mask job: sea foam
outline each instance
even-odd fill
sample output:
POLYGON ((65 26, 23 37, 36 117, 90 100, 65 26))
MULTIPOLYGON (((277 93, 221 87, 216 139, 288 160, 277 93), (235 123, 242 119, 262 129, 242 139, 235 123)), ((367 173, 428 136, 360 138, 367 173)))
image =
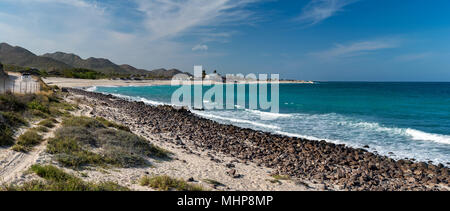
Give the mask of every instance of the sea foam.
POLYGON ((277 130, 281 129, 280 127, 272 125, 270 125, 254 121, 247 120, 243 119, 232 118, 215 115, 197 111, 190 111, 193 113, 203 117, 208 118, 214 119, 223 120, 236 123, 240 123, 253 125, 259 127, 267 128, 270 129, 277 130))
POLYGON ((270 112, 265 112, 257 110, 248 109, 244 109, 249 112, 257 115, 261 117, 262 118, 275 118, 273 119, 280 118, 288 118, 293 116, 290 114, 286 114, 270 112))
POLYGON ((445 135, 428 133, 421 131, 413 129, 406 129, 405 132, 408 135, 414 140, 417 140, 430 141, 443 144, 450 144, 450 137, 449 135, 445 135))

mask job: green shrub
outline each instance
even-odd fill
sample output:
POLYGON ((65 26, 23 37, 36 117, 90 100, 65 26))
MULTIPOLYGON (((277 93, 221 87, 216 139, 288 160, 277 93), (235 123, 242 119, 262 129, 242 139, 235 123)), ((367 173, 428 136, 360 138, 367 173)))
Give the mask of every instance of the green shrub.
POLYGON ((134 167, 149 166, 150 164, 149 162, 140 155, 131 153, 128 151, 124 150, 119 147, 107 147, 109 148, 105 148, 104 153, 105 155, 111 163, 112 164, 119 167, 125 168, 134 167))
POLYGON ((287 175, 272 175, 273 178, 277 180, 288 180, 291 178, 287 175))
POLYGON ((52 128, 55 127, 55 123, 59 123, 58 122, 57 120, 53 118, 48 118, 50 119, 46 119, 42 121, 39 123, 38 124, 38 125, 43 126, 48 128, 52 128))
POLYGON ((146 176, 142 178, 141 177, 140 184, 143 186, 148 186, 152 188, 156 189, 160 191, 167 191, 171 190, 184 191, 204 191, 203 187, 198 185, 192 185, 181 179, 175 179, 165 175, 163 176, 158 176, 150 177, 146 176))
POLYGON ((3 94, 1 95, 0 96, 0 111, 11 111, 13 112, 22 111, 26 109, 26 105, 17 98, 16 95, 10 94, 3 94))
POLYGON ((4 124, 9 125, 7 126, 14 127, 27 126, 28 124, 28 122, 22 117, 17 113, 13 112, 0 112, 0 117, 1 115, 4 121, 4 124))
POLYGON ((0 127, 0 146, 12 146, 10 145, 14 144, 14 137, 13 139, 14 133, 11 128, 10 128, 3 124, 1 124, 0 127))
POLYGON ((49 107, 41 102, 37 100, 33 100, 32 102, 28 103, 28 108, 31 109, 37 110, 47 114, 50 113, 49 107))
POLYGON ((68 174, 61 170, 53 166, 49 165, 45 166, 37 165, 33 165, 31 168, 31 170, 39 176, 47 180, 55 181, 58 182, 70 180, 74 180, 77 179, 73 176, 69 174, 68 174))
POLYGON ((0 112, 0 146, 10 146, 14 144, 14 134, 16 129, 20 126, 27 125, 27 121, 20 116, 16 113, 12 112, 0 112))
POLYGON ((66 138, 54 138, 49 140, 47 147, 47 152, 51 154, 56 154, 56 160, 60 163, 66 167, 77 168, 82 167, 86 165, 102 165, 109 164, 113 163, 103 156, 99 154, 94 153, 84 149, 78 142, 72 139, 66 138))
POLYGON ((108 165, 112 165, 125 168, 134 167, 147 166, 150 164, 146 158, 149 157, 164 159, 170 159, 170 152, 153 145, 143 138, 129 132, 123 130, 107 129, 105 125, 100 120, 87 117, 71 117, 63 120, 62 127, 55 131, 55 137, 49 140, 47 147, 47 151, 55 156, 58 162, 67 167, 77 168, 89 165, 97 165, 101 166, 108 165))
POLYGON ((24 115, 28 117, 28 118, 39 119, 43 119, 50 118, 50 114, 42 112, 42 111, 37 110, 33 109, 28 109, 30 110, 25 111, 24 115))
POLYGON ((69 139, 81 144, 93 147, 97 147, 97 143, 96 139, 92 133, 87 129, 83 127, 75 127, 69 126, 71 127, 63 127, 56 130, 54 134, 56 139, 69 139))
POLYGON ((97 120, 103 124, 107 127, 110 127, 115 128, 119 130, 122 130, 127 132, 131 132, 131 130, 127 127, 123 125, 119 124, 109 121, 102 117, 97 117, 96 120, 97 120))
POLYGON ((63 102, 53 102, 49 105, 51 105, 51 107, 56 107, 54 108, 62 109, 66 111, 74 111, 76 110, 76 106, 69 103, 63 102))
POLYGON ((16 151, 25 152, 29 152, 32 148, 33 147, 41 143, 43 140, 42 136, 40 135, 35 131, 30 129, 31 130, 29 130, 17 138, 17 140, 16 144, 12 149, 16 151))
POLYGON ((71 78, 88 79, 97 79, 104 78, 107 76, 104 74, 93 70, 87 69, 79 68, 76 68, 72 69, 68 69, 63 71, 63 76, 67 78, 71 78))
POLYGON ((105 128, 105 127, 102 123, 95 119, 82 116, 84 117, 73 117, 67 118, 63 120, 62 125, 66 127, 81 127, 86 128, 92 130, 100 129, 101 128, 105 128))
POLYGON ((127 132, 118 130, 106 129, 97 130, 94 134, 102 147, 109 148, 120 147, 123 151, 127 151, 133 154, 145 155, 145 156, 164 159, 170 159, 170 152, 155 146, 143 138, 134 134, 127 132))
POLYGON ((112 182, 93 183, 89 182, 85 182, 81 179, 72 175, 67 173, 60 169, 50 165, 46 166, 36 165, 31 166, 31 171, 46 180, 44 181, 34 180, 26 183, 21 186, 15 186, 13 185, 0 188, 0 190, 13 191, 129 191, 129 189, 112 182))
POLYGON ((38 126, 40 127, 32 128, 35 130, 39 132, 45 133, 49 132, 49 129, 47 127, 43 126, 38 126))

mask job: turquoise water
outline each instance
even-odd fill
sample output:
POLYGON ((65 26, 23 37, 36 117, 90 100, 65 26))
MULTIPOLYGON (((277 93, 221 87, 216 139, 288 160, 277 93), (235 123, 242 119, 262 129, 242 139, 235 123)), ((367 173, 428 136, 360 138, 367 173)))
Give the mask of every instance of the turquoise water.
MULTIPOLYGON (((224 123, 280 134, 319 140, 325 140, 336 143, 357 147, 370 146, 370 151, 398 159, 407 158, 413 158, 420 161, 430 161, 447 165, 450 161, 450 83, 381 83, 324 82, 315 84, 280 84, 280 113, 275 120, 262 120, 260 115, 274 116, 273 114, 262 111, 246 109, 202 111, 192 111, 198 115, 224 123)), ((163 104, 170 104, 172 93, 179 87, 163 86, 151 86, 149 87, 96 87, 95 91, 129 97, 133 99, 156 105, 163 104)), ((204 86, 204 91, 209 88, 204 86)))

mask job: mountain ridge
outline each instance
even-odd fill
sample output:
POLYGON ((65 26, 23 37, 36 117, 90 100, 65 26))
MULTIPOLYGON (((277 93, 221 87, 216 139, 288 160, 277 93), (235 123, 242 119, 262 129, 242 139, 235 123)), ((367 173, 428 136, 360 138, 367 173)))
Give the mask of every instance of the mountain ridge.
MULTIPOLYGON (((184 73, 177 69, 170 69, 168 70, 163 68, 150 71, 143 69, 139 69, 127 64, 117 65, 108 59, 91 57, 84 59, 73 53, 66 53, 59 51, 52 53, 47 53, 39 56, 24 48, 19 46, 12 46, 7 43, 0 43, 0 61, 4 64, 13 65, 23 67, 35 68, 43 70, 52 71, 71 69, 77 68, 94 70, 95 71, 106 74, 133 75, 143 75, 160 78, 170 78, 177 74, 184 73)), ((186 72, 184 74, 192 75, 186 72)))
POLYGON ((11 65, 22 66, 28 67, 35 68, 45 69, 50 71, 58 69, 68 69, 72 67, 64 63, 50 58, 42 57, 38 56, 26 49, 18 46, 12 46, 6 43, 0 43, 0 62, 11 65))

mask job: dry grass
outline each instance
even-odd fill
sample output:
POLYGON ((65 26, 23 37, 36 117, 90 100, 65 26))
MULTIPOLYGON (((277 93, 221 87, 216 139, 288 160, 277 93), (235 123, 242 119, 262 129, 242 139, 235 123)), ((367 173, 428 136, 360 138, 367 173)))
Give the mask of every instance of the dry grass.
POLYGON ((112 182, 95 183, 85 182, 81 179, 73 175, 69 174, 58 168, 50 165, 45 166, 37 165, 33 165, 30 170, 45 180, 45 181, 38 180, 34 180, 26 183, 20 186, 13 185, 0 187, 0 190, 9 191, 129 191, 129 189, 112 182))
POLYGON ((16 144, 11 149, 19 152, 27 152, 31 151, 33 147, 41 143, 43 140, 42 136, 32 129, 30 129, 20 136, 18 138, 16 144))
POLYGON ((65 119, 62 123, 63 126, 55 132, 55 138, 50 139, 47 147, 47 151, 52 154, 56 155, 55 158, 62 164, 67 167, 78 168, 89 165, 94 166, 101 166, 112 165, 125 168, 133 167, 148 166, 150 164, 146 158, 170 159, 170 152, 153 145, 143 138, 124 130, 110 129, 97 119, 86 117, 71 117, 65 119))

